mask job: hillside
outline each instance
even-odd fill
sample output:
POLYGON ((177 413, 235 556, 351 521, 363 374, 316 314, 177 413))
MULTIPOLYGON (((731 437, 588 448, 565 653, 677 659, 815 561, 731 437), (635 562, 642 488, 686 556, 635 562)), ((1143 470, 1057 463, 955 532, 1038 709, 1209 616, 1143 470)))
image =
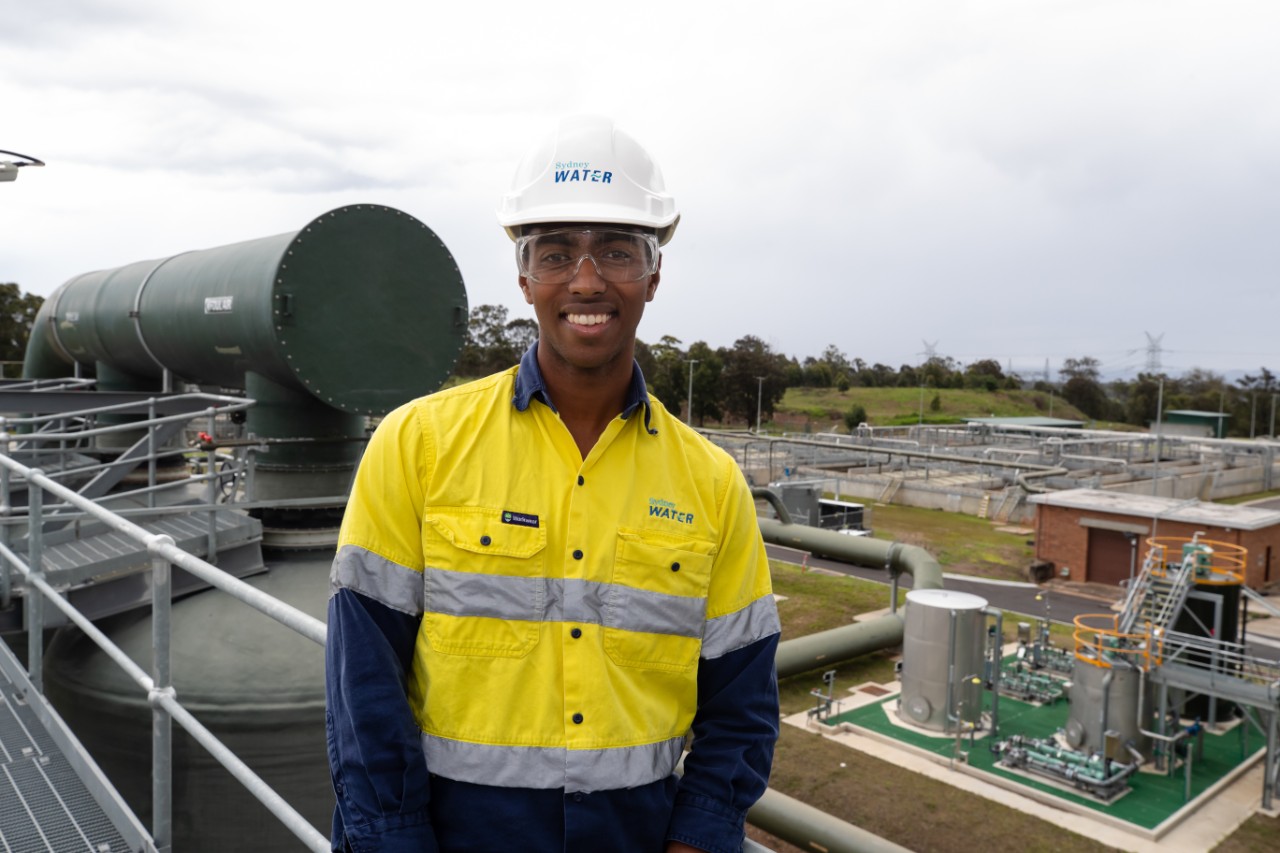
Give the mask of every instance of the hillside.
POLYGON ((866 410, 868 423, 874 426, 905 425, 920 422, 922 408, 925 423, 953 423, 968 417, 1052 417, 1081 420, 1087 423, 1091 420, 1057 396, 1052 399, 1043 392, 1024 390, 925 389, 923 395, 918 387, 871 388, 855 387, 843 392, 833 388, 789 387, 775 414, 774 422, 791 428, 807 424, 814 432, 838 428, 843 432, 844 416, 854 405, 860 405, 866 410), (932 408, 936 396, 938 408, 932 408))

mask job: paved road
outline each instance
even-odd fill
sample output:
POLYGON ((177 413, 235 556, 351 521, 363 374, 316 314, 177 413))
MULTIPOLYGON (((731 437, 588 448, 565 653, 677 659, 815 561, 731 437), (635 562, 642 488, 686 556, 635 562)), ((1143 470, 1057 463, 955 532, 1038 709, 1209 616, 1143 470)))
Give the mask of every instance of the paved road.
MULTIPOLYGON (((1049 586, 1039 586, 1029 583, 998 581, 944 574, 944 588, 968 592, 986 599, 990 604, 1003 610, 1039 618, 1045 615, 1047 603, 1036 596, 1047 597, 1051 621, 1071 625, 1077 615, 1111 612, 1112 601, 1100 597, 1088 596, 1049 586)), ((864 568, 840 561, 810 556, 805 561, 806 551, 767 543, 766 548, 771 558, 825 569, 889 585, 890 577, 884 569, 864 568)), ((1267 659, 1280 660, 1280 640, 1250 635, 1246 637, 1250 653, 1267 659)), ((905 574, 900 577, 901 588, 912 588, 912 578, 905 574)))

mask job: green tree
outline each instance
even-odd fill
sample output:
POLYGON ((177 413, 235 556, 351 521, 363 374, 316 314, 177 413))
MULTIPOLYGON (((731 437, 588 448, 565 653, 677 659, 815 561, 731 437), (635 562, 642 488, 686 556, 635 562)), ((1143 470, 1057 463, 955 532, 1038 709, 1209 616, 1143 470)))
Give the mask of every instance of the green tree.
POLYGON ((853 433, 862 424, 867 422, 867 413, 864 406, 855 403, 844 415, 844 423, 849 433, 853 433))
POLYGON ((994 391, 1002 386, 1006 378, 998 361, 991 359, 983 359, 972 363, 967 366, 964 373, 965 385, 970 388, 994 391))
POLYGON ((687 358, 696 360, 693 371, 693 408, 692 419, 700 426, 704 426, 707 419, 720 420, 723 416, 724 391, 722 377, 725 366, 722 351, 712 350, 707 343, 700 341, 689 346, 687 358))
POLYGON ((773 352, 769 345, 757 337, 749 335, 737 340, 732 349, 721 351, 724 365, 722 381, 724 409, 732 417, 740 418, 749 424, 754 424, 758 401, 762 413, 772 416, 776 403, 780 402, 785 392, 786 357, 773 352))
POLYGON ((1059 375, 1067 378, 1062 388, 1062 396, 1069 403, 1091 418, 1106 418, 1108 409, 1108 399, 1106 391, 1100 382, 1099 361, 1092 357, 1086 356, 1078 359, 1072 358, 1065 359, 1059 375))
POLYGON ((1160 381, 1166 377, 1155 374, 1140 373, 1135 381, 1130 384, 1126 408, 1126 419, 1128 423, 1144 427, 1156 422, 1160 393, 1160 381))
POLYGON ((24 360, 27 345, 36 314, 44 301, 43 297, 33 294, 23 293, 17 283, 0 283, 0 361, 11 362, 20 362, 24 360))
POLYGON ((538 338, 538 327, 536 321, 530 318, 508 319, 508 310, 505 306, 485 304, 474 307, 471 311, 466 338, 454 369, 456 374, 463 377, 478 377, 504 370, 516 364, 525 352, 538 338))
POLYGON ((681 347, 681 340, 669 335, 664 335, 659 341, 648 348, 654 361, 651 367, 641 363, 649 391, 662 402, 667 409, 678 416, 681 412, 687 396, 688 382, 688 368, 685 351, 681 347))

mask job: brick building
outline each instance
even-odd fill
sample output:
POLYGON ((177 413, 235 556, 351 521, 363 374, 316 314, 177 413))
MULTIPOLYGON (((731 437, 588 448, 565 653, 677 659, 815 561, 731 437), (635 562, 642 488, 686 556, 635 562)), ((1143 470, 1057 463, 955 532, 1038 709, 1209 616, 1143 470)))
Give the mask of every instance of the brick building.
POLYGON ((1033 496, 1028 500, 1036 506, 1036 558, 1053 564, 1055 576, 1081 582, 1119 583, 1140 572, 1146 549, 1145 540, 1153 536, 1189 538, 1200 532, 1202 538, 1246 547, 1248 555, 1245 583, 1256 590, 1280 585, 1280 511, 1255 507, 1206 503, 1088 489, 1075 489, 1033 496))

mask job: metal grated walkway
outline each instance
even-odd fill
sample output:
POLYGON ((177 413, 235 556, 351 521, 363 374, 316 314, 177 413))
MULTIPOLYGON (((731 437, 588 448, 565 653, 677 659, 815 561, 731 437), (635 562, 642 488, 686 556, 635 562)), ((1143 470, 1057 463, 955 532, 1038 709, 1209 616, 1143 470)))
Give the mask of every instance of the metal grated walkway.
POLYGON ((83 751, 40 695, 34 693, 8 647, 0 642, 0 850, 4 853, 70 853, 74 851, 101 853, 154 850, 141 829, 129 820, 122 802, 91 764, 83 751))
MULTIPOLYGON (((61 591, 76 608, 93 620, 150 603, 150 556, 143 544, 98 522, 86 524, 72 525, 45 533, 43 555, 46 580, 61 591)), ((236 509, 220 508, 214 511, 216 564, 233 577, 243 577, 266 570, 261 555, 262 523, 236 509)), ((136 522, 150 533, 171 535, 177 547, 196 556, 209 559, 209 512, 192 508, 189 512, 164 514, 136 522)), ((22 606, 0 611, 0 633, 24 629, 22 606)), ((208 586, 182 571, 174 575, 174 593, 179 596, 208 586)), ((52 628, 66 621, 59 614, 49 613, 45 623, 52 628)), ((14 550, 25 556, 26 541, 17 544, 14 550)))

